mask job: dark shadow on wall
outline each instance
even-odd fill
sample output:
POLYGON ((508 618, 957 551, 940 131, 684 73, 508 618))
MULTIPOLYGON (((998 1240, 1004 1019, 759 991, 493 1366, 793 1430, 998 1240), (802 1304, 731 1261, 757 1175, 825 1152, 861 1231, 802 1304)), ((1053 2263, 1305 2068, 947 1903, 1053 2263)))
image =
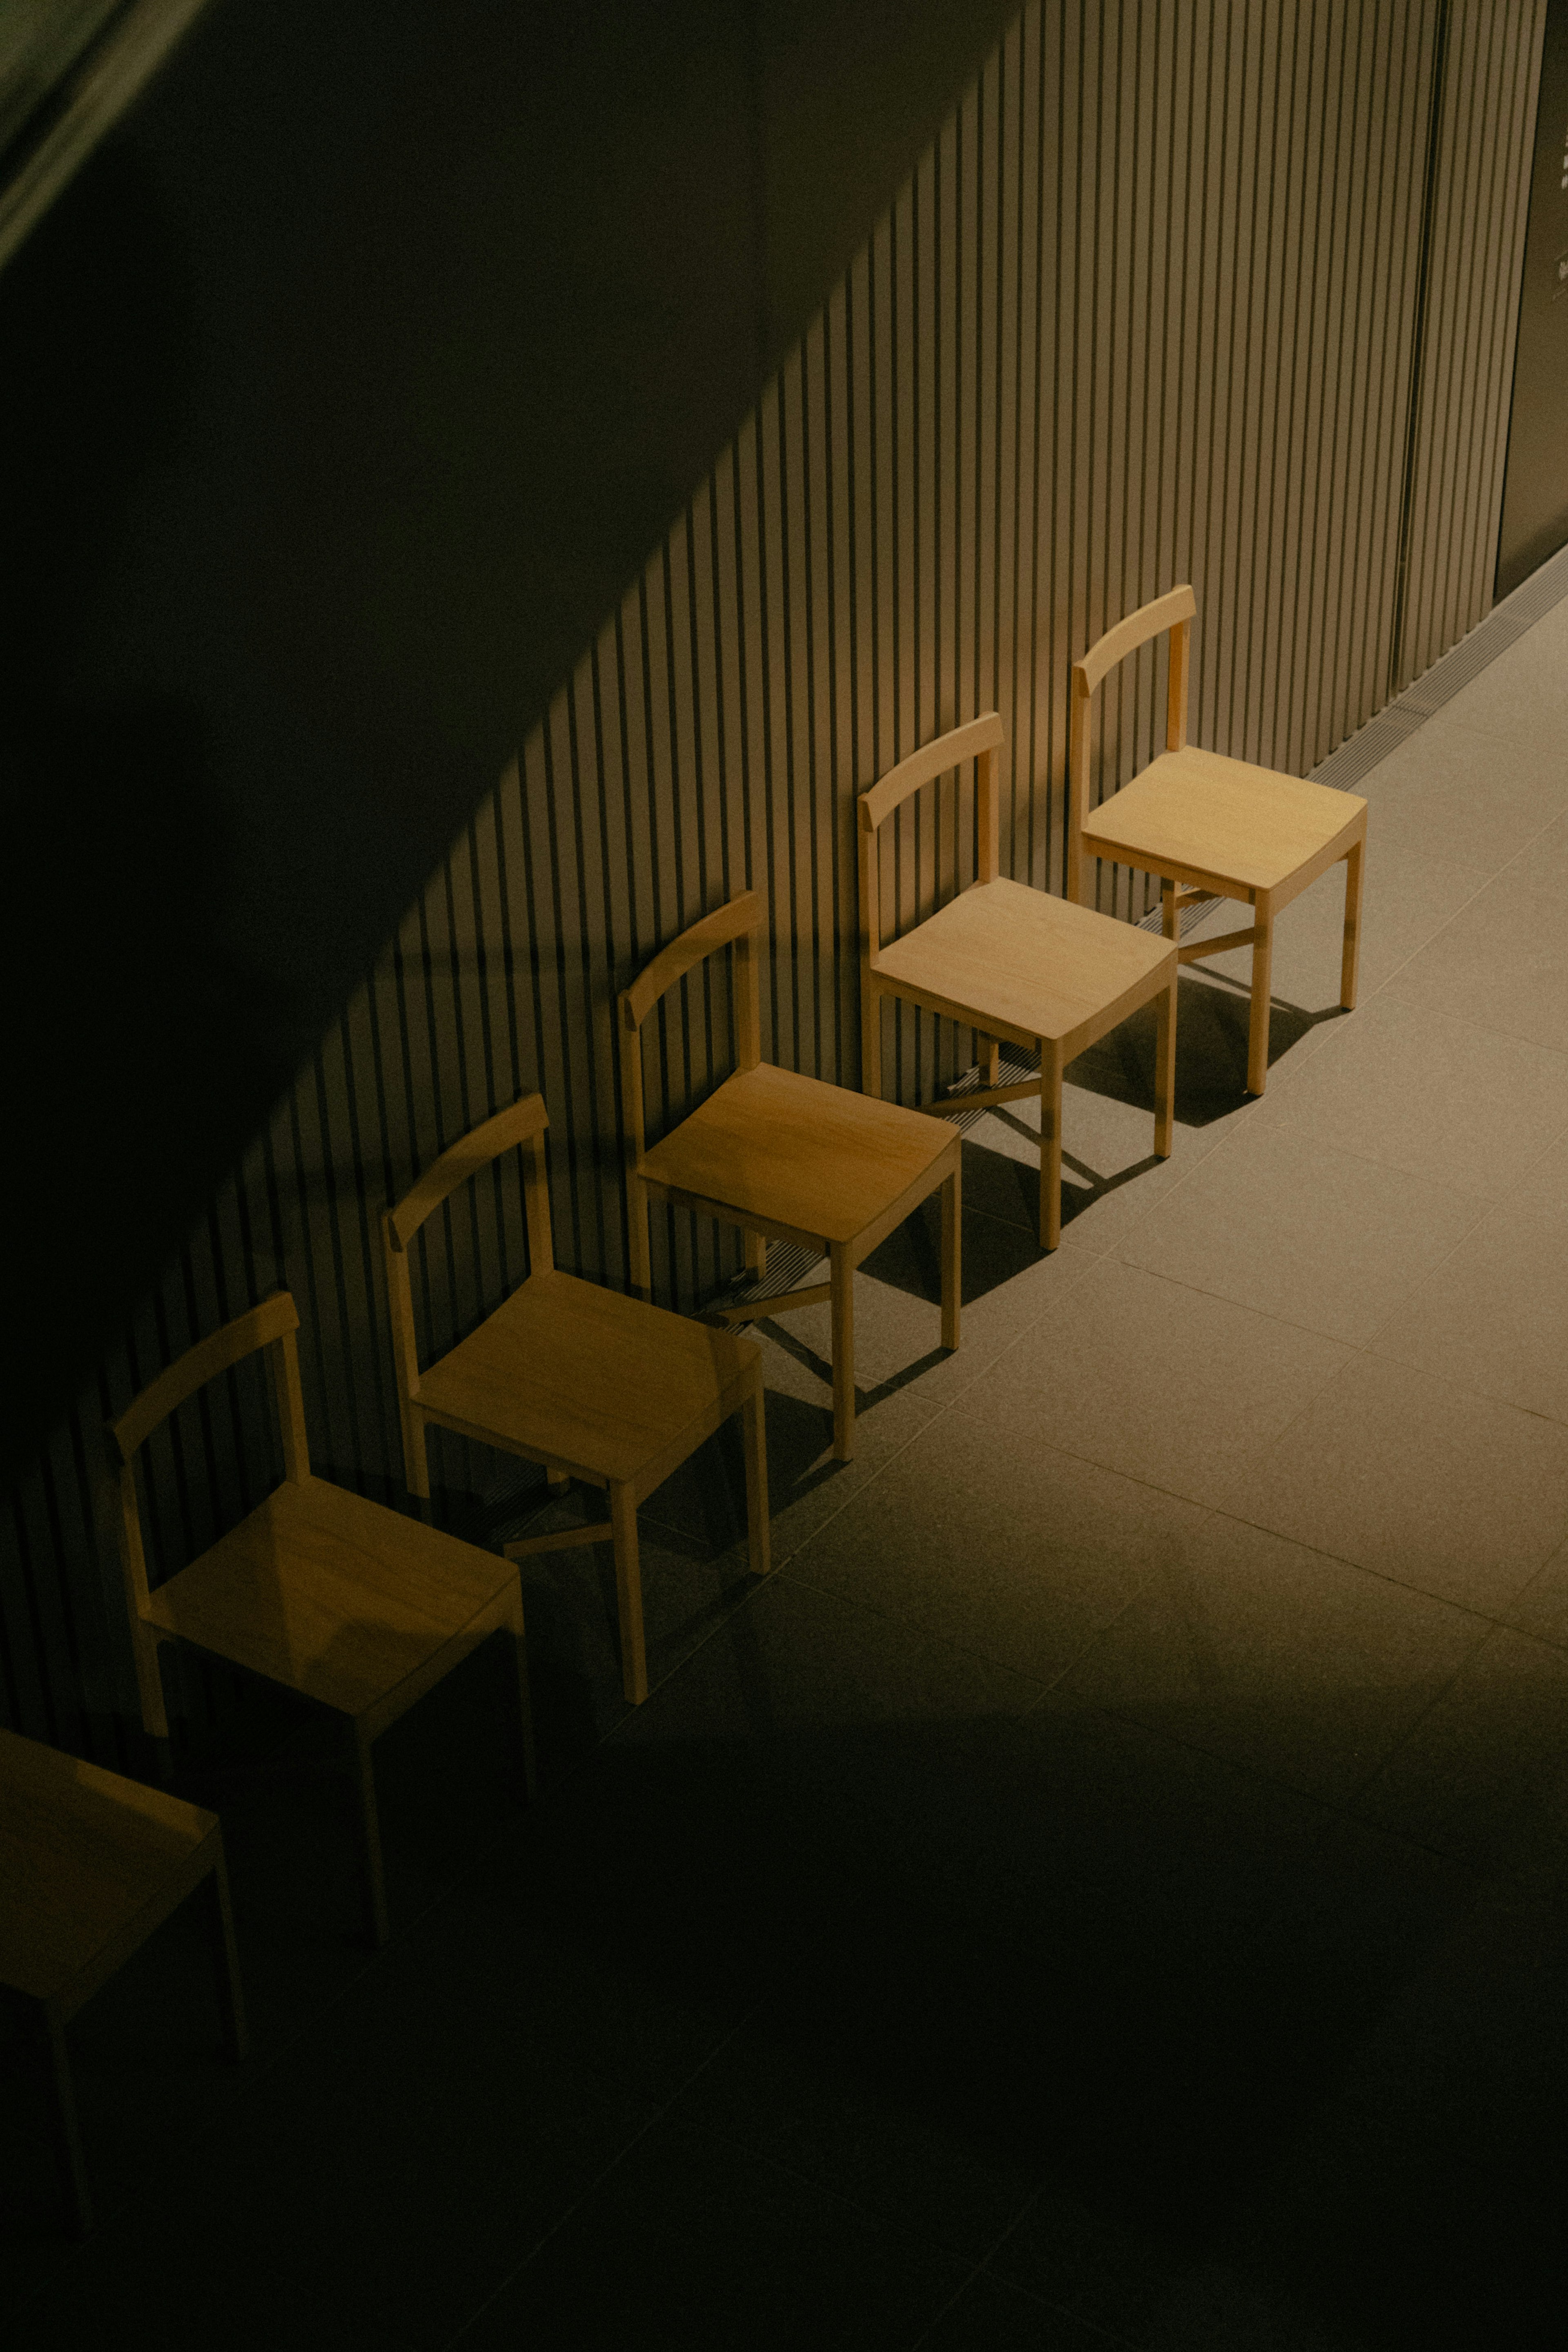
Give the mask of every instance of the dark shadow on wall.
POLYGON ((13 1013, 8 1095, 12 1115, 12 1177, 27 1213, 14 1235, 8 1319, 28 1342, 9 1362, 23 1390, 8 1416, 68 1392, 83 1355, 107 1341, 119 1317, 156 1277, 168 1248, 170 1218, 190 1222, 249 1125, 256 1092, 286 1081, 265 984, 239 969, 223 940, 219 914, 228 894, 226 825, 211 787, 202 725, 191 710, 151 703, 50 718, 47 738, 16 750, 6 781, 8 855, 15 860, 5 948, 5 997, 13 1013))
POLYGON ((893 192, 1011 11, 910 0, 895 13, 866 0, 580 0, 577 6, 387 0, 322 11, 299 0, 214 0, 172 62, 0 277, 0 498, 6 512, 1 725, 9 898, 0 982, 13 1016, 8 1219, 29 1260, 7 1318, 22 1377, 4 1420, 24 1452, 52 1421, 346 997, 893 192))
POLYGON ((256 1094, 283 1085, 290 1065, 277 1045, 276 991, 240 967, 224 934, 224 912, 235 895, 231 823, 214 776, 210 726, 197 700, 102 661, 104 583, 135 542, 156 488, 187 439, 193 302, 148 173, 131 154, 104 157, 86 204, 64 207, 0 282, 0 448, 6 452, 0 606, 5 688, 0 756, 5 878, 0 991, 8 1012, 6 1171, 12 1238, 7 1285, 7 1435, 26 1441, 159 1269, 173 1231, 191 1217, 253 1118, 256 1094))

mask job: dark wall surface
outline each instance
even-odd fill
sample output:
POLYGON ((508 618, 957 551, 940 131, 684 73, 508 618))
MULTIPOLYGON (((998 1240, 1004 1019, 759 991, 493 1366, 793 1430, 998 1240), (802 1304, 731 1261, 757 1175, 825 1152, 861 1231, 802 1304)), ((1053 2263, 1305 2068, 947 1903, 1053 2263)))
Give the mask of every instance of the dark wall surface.
POLYGON ((1497 594, 1507 595, 1568 540, 1568 0, 1550 0, 1546 16, 1497 575, 1497 594))
POLYGON ((856 247, 1010 12, 988 0, 758 0, 382 1, 323 9, 290 0, 214 0, 182 49, 0 278, 0 464, 5 530, 0 740, 8 864, 3 983, 12 1019, 11 1229, 25 1242, 7 1321, 24 1373, 5 1422, 22 1448, 48 1423, 302 1060, 856 247))

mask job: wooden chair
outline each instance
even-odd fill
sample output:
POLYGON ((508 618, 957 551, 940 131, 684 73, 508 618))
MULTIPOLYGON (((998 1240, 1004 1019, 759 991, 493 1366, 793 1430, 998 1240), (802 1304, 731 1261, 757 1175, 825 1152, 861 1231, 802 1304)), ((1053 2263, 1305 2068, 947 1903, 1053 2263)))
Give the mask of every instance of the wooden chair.
POLYGON ((64 2029, 71 2018, 194 1890, 204 1885, 225 2008, 229 2047, 236 2062, 245 2057, 247 2035, 218 1818, 170 1795, 6 1730, 0 1730, 0 1985, 31 2007, 47 2056, 61 2164, 79 2234, 92 2227, 92 2207, 64 2029))
POLYGON ((177 1638, 307 1696, 342 1718, 349 1730, 361 1817, 369 1922, 376 1943, 389 1935, 371 1750, 373 1740, 494 1631, 508 1633, 515 1644, 525 1780, 533 1792, 532 1739, 524 1626, 518 1578, 494 1556, 310 1474, 295 1336, 299 1322, 291 1297, 281 1290, 190 1349, 152 1383, 109 1429, 120 1465, 119 1528, 144 1725, 151 1737, 167 1740, 168 1727, 159 1663, 160 1644, 177 1638), (285 1480, 266 1500, 193 1562, 149 1591, 134 1474, 134 1456, 162 1422, 208 1381, 263 1347, 267 1353, 282 1443, 285 1480))
POLYGON ((1177 968, 1175 950, 1136 929, 1044 892, 999 877, 996 752, 1004 740, 1001 719, 990 713, 960 726, 911 754, 859 797, 862 1085, 873 1097, 882 1093, 881 1012, 883 997, 903 999, 976 1030, 981 1087, 930 1106, 951 1115, 1038 1095, 1040 1108, 1040 1242, 1053 1250, 1061 1235, 1061 1091, 1065 1066, 1148 1000, 1159 1002, 1155 1084, 1155 1151, 1163 1158, 1171 1152, 1177 968), (879 828, 920 787, 972 758, 976 763, 977 880, 908 932, 884 945, 882 939, 878 840, 879 828), (998 1086, 999 1041, 1010 1042, 1039 1059, 1039 1076, 998 1086))
POLYGON ((761 1062, 757 972, 762 929, 761 899, 748 889, 670 942, 621 997, 621 1043, 632 1272, 634 1285, 646 1295, 652 1284, 648 1203, 651 1195, 744 1230, 747 1265, 760 1277, 769 1239, 795 1244, 829 1257, 830 1282, 720 1309, 728 1320, 745 1321, 830 1301, 833 1387, 833 1454, 841 1461, 852 1456, 855 1411, 852 1276, 872 1250, 938 1186, 942 1187, 942 1345, 955 1350, 960 1339, 960 1137, 925 1116, 761 1062), (731 943, 735 949, 735 1006, 738 1067, 709 1097, 651 1150, 646 1149, 641 1029, 654 1003, 694 966, 731 943))
POLYGON ((1068 896, 1079 901, 1087 896, 1083 853, 1159 875, 1165 936, 1176 940, 1180 908, 1210 895, 1245 901, 1254 909, 1251 926, 1178 949, 1184 964, 1250 942, 1252 960, 1247 1089, 1261 1096, 1267 1078, 1273 920, 1280 910, 1335 862, 1347 866, 1340 1003, 1354 1007, 1366 803, 1355 796, 1186 744, 1190 628, 1197 606, 1191 585, 1180 585, 1105 632, 1072 669, 1068 896), (1091 698, 1109 671, 1140 646, 1170 630, 1166 751, 1090 813, 1091 698))
POLYGON ((429 1496, 426 1429, 433 1423, 544 1465, 553 1485, 576 1477, 609 1492, 609 1521, 508 1543, 507 1558, 609 1539, 613 1544, 624 1694, 635 1705, 647 1697, 636 1507, 735 1412, 743 1417, 750 1567, 764 1575, 769 1564, 760 1350, 748 1342, 554 1269, 543 1139, 548 1123, 543 1099, 533 1094, 487 1121, 443 1154, 382 1220, 408 1485, 414 1496, 429 1496), (524 1146, 524 1194, 529 1259, 528 1277, 478 1328, 423 1370, 418 1363, 408 1262, 409 1245, 427 1217, 458 1186, 518 1145, 524 1146))

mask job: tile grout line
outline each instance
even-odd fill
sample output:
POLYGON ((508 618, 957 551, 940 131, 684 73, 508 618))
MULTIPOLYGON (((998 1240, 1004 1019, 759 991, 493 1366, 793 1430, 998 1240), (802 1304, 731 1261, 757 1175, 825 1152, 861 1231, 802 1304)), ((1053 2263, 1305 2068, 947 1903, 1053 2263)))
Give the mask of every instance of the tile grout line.
POLYGON ((1042 2314, 1054 2314, 1093 2335, 1120 2352, 1142 2352, 1129 2336, 1103 2328, 1096 2321, 1087 2320, 1013 2281, 991 2271, 990 2264, 1043 2195, 1043 2186, 1033 2189, 1014 2216, 977 2261, 953 2294, 941 2305, 920 2334, 909 2345, 906 2352, 921 2352, 943 2320, 952 2312, 978 2279, 983 2278, 1005 2291, 1018 2294, 1039 2308, 1042 2314))
MULTIPOLYGON (((1500 1630, 1518 1631, 1510 1619, 1477 1606, 1472 1602, 1458 1601, 1449 1595, 1395 1575, 1385 1570, 1375 1568, 1320 1544, 1311 1542, 1300 1537, 1287 1535, 1260 1519, 1250 1517, 1243 1511, 1228 1504, 1204 1500, 1177 1487, 1165 1485, 1157 1478, 1146 1474, 1105 1463, 1083 1452, 1060 1438, 1053 1437, 1050 1442, 1051 1448, 1067 1457, 1151 1492, 1160 1494, 1215 1518, 1262 1533, 1359 1574, 1371 1577, 1393 1589, 1478 1621, 1494 1632, 1500 1630)), ((918 1431, 915 1433, 887 1461, 848 1497, 840 1508, 810 1533, 795 1549, 777 1563, 777 1570, 792 1570, 794 1582, 825 1599, 850 1600, 858 1611, 890 1619, 893 1612, 877 1607, 874 1603, 854 1598, 840 1587, 824 1585, 814 1580, 809 1571, 802 1573, 793 1566, 802 1554, 842 1513, 852 1506, 862 1494, 914 1444, 930 1430, 936 1422, 970 1393, 971 1383, 918 1431)), ((1342 1365, 1334 1367, 1313 1394, 1274 1436, 1264 1441, 1260 1452, 1280 1444, 1345 1367, 1342 1365)), ((1511 1405, 1505 1400, 1492 1398, 1480 1391, 1471 1391, 1457 1382, 1442 1382, 1458 1396, 1502 1405, 1505 1410, 1526 1413, 1526 1417, 1541 1421, 1551 1428, 1563 1429, 1565 1425, 1546 1415, 1529 1413, 1525 1408, 1511 1405)), ((1018 1675, 1024 1680, 1039 1682, 1040 1678, 984 1650, 976 1649, 967 1643, 953 1642, 951 1645, 996 1667, 1018 1675)), ((992 1370, 1013 1348, 1021 1344, 1043 1319, 1043 1316, 1020 1331, 986 1369, 992 1370)), ((1266 1320, 1277 1322, 1281 1328, 1296 1330, 1307 1328, 1286 1323, 1282 1318, 1270 1317, 1262 1310, 1240 1307, 1240 1312, 1260 1314, 1266 1320)), ((1156 1570, 1150 1570, 1150 1576, 1142 1580, 1136 1591, 1116 1613, 1118 1619, 1133 1604, 1156 1570)), ((1561 1547, 1552 1546, 1521 1586, 1521 1591, 1561 1547)), ((1336 1340, 1333 1344, 1344 1346, 1354 1355, 1370 1355, 1370 1349, 1364 1344, 1336 1340)), ((1547 1636, 1536 1634, 1531 1637, 1541 1641, 1545 1648, 1568 1650, 1568 1643, 1553 1643, 1547 1636)), ((747 1601, 759 1597, 771 1577, 759 1582, 755 1593, 745 1596, 740 1605, 745 1606, 747 1601)), ((1060 1673, 1040 1685, 1043 1693, 1048 1693, 1062 1678, 1060 1673)), ((1112 1619, 1090 1639, 1095 1642, 1115 1619, 1112 1619)), ((1396 1363, 1397 1360, 1387 1358, 1374 1358, 1378 1363, 1396 1363)), ((1194 1288, 1193 1296, 1220 1296, 1194 1288)), ((1173 1281, 1173 1286, 1187 1287, 1175 1283, 1175 1277, 1156 1276, 1152 1278, 1173 1281)), ((1099 1260, 1094 1263, 1124 1263, 1120 1260, 1099 1260)), ((1239 1304, 1228 1299, 1221 1302, 1228 1305, 1239 1304)), ((713 1633, 722 1630, 722 1626, 715 1626, 713 1633)), ((947 1641, 949 1636, 932 1636, 947 1641)), ((704 1647, 711 1633, 704 1638, 704 1647)), ((1140 1273, 1146 1269, 1133 1268, 1140 1273)), ((1076 1654, 1073 1664, 1082 1654, 1076 1654)), ((676 1666, 671 1674, 680 1671, 676 1666)))
POLYGON ((627 2160, 630 2156, 665 2118, 672 2108, 767 2003, 765 1994, 734 2024, 681 2084, 628 2139, 524 2254, 443 2343, 440 2352, 451 2352, 503 2294, 627 2160))
MULTIPOLYGON (((767 2007, 770 1996, 765 1993, 721 2038, 655 2112, 624 2144, 567 2209, 443 2345, 440 2352, 449 2352, 579 2211, 589 2203, 644 2139, 662 2124, 728 2047, 767 2007)), ((697 2125, 692 2127, 716 2144, 743 2150, 750 2159, 893 2234, 911 2236, 894 2213, 831 2187, 798 2167, 782 2161, 744 2137, 697 2125)), ((1039 2196, 1039 2189, 1030 2189, 1003 2240, 1039 2196)), ((932 2325, 950 2307, 950 2299, 937 2312, 932 2325)), ((830 1931, 825 1927, 816 1942, 827 1943, 830 1931)), ((988 2257, 988 2253, 976 2266, 976 2273, 988 2257)))

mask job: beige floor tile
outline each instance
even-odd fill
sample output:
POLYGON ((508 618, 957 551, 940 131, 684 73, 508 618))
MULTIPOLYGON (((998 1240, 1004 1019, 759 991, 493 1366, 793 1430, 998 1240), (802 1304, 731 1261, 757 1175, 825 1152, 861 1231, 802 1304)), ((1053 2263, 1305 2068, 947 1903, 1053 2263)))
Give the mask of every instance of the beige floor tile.
POLYGON ((1274 1126, 1243 1129, 1202 1160, 1185 1183, 1133 1230, 1116 1254, 1156 1274, 1354 1344, 1365 1341, 1448 1255, 1482 1213, 1477 1199, 1317 1142, 1302 1129, 1274 1126))
MULTIPOLYGON (((1103 1255, 1119 1235, 1132 1230, 1220 1141, 1222 1130, 1176 1129, 1173 1155, 1163 1162, 1151 1154, 1146 1135, 1130 1133, 1126 1107, 1081 1094, 1068 1100, 1065 1089, 1061 1257, 1086 1260, 1103 1255)), ((1038 1212, 1038 1106, 1022 1101, 988 1115, 966 1139, 966 1183, 977 1208, 1033 1237, 1038 1212)))
MULTIPOLYGON (((1122 1031, 1072 1064, 1063 1087, 1062 1250, 1103 1253, 1138 1223, 1209 1154, 1253 1117, 1257 1106, 1245 1090, 1247 1004, 1202 979, 1184 978, 1180 993, 1176 1116, 1172 1154, 1164 1161, 1154 1157, 1151 1108, 1134 1042, 1124 1046, 1122 1031)), ((973 1207, 1033 1230, 1038 1213, 1039 1101, 1025 1098, 985 1117, 966 1137, 965 1200, 973 1207)))
POLYGON ((1542 1045, 1558 1048, 1568 1036, 1568 927, 1563 923, 1561 897, 1536 886, 1528 855, 1490 882, 1389 980, 1385 992, 1542 1045))
MULTIPOLYGON (((1363 900, 1359 994, 1364 1002, 1474 897, 1479 883, 1471 865, 1425 855, 1382 840, 1375 815, 1369 825, 1363 900)), ((1275 1001, 1301 1014, 1315 1015, 1314 1038, 1338 1019, 1343 913, 1343 868, 1321 878, 1285 908, 1276 919, 1271 981, 1275 1001)), ((1221 975, 1239 987, 1249 987, 1251 950, 1244 947, 1203 962, 1203 973, 1221 975)), ((1183 939, 1197 940, 1239 927, 1249 919, 1246 908, 1227 901, 1183 939)))
MULTIPOLYGON (((1208 1042, 1209 1066, 1202 1076, 1206 1088, 1218 1079, 1226 1080, 1225 1104, 1250 1102, 1245 1085, 1250 1014, 1250 948, 1242 948, 1183 971, 1182 1013, 1187 1029, 1208 1042)), ((1339 949, 1335 947, 1332 1000, 1318 1001, 1322 973, 1313 973, 1307 988, 1296 989, 1281 982, 1276 961, 1271 988, 1267 1086, 1271 1089, 1333 1037, 1349 1016, 1338 1003, 1339 949)), ((1250 911, 1232 904, 1211 917, 1203 928, 1219 933, 1240 926, 1250 911)), ((1185 1089, 1178 1072, 1177 1118, 1193 1110, 1193 1089, 1190 1075, 1185 1089)), ((1185 1057, 1189 1073, 1197 1057, 1197 1046, 1188 1039, 1185 1057)), ((1363 999, 1371 992, 1364 985, 1358 992, 1363 999)))
POLYGON ((1374 1352, 1558 1422, 1568 1423, 1568 1260, 1561 1222, 1521 1215, 1511 1202, 1489 1214, 1390 1319, 1373 1343, 1374 1352))
POLYGON ((1542 890, 1557 895, 1568 890, 1568 814, 1555 820, 1535 838, 1502 870, 1504 875, 1520 875, 1542 890))
POLYGON ((1033 1681, 934 1642, 912 1625, 891 1626, 877 1613, 781 1574, 763 1582, 750 1609, 738 1614, 691 1661, 681 1705, 632 1709, 619 1723, 617 1740, 646 1751, 689 1739, 694 1716, 722 1761, 728 1740, 768 1730, 789 1733, 848 1731, 852 1737, 843 1748, 827 1736, 803 1762, 811 1777, 839 1776, 841 1756, 852 1765, 858 1747, 870 1766, 873 1739, 891 1761, 904 1748, 915 1770, 923 1751, 946 1748, 954 1727, 983 1747, 989 1727, 1030 1714, 1040 1695, 1033 1681))
POLYGON ((1212 1514, 1180 1555, 1162 1559, 1120 1617, 1093 1641, 1053 1693, 1053 1706, 1075 1703, 1127 1715, 1159 1732, 1240 1763, 1251 1764, 1309 1793, 1341 1798, 1366 1780, 1488 1636, 1489 1621, 1250 1527, 1212 1514))
POLYGON ((1193 1551, 1208 1515, 1196 1506, 1042 1444, 1021 1448, 1015 1440, 1012 1387, 1019 1377, 1016 1349, 1002 1357, 932 1432, 933 1443, 915 1445, 893 1464, 886 1481, 870 1481, 841 1513, 793 1556, 789 1573, 922 1626, 1008 1666, 1049 1681, 1120 1611, 1160 1562, 1186 1559, 1193 1551))
MULTIPOLYGON (((1250 948, 1244 948, 1184 969, 1180 992, 1176 1099, 1177 1121, 1207 1131, 1254 1100, 1246 1090, 1250 1011, 1250 948)), ((1277 962, 1270 1005, 1269 1080, 1270 1089, 1341 1030, 1347 1017, 1338 1004, 1340 949, 1335 943, 1326 979, 1312 955, 1301 960, 1313 967, 1300 990, 1280 985, 1277 962)), ((1239 928, 1250 919, 1249 908, 1228 901, 1215 910, 1192 938, 1239 928)))
POLYGON ((1534 1577, 1500 1612, 1511 1625, 1558 1648, 1568 1651, 1568 1544, 1554 1553, 1534 1577))
POLYGON ((1472 1861, 1500 1860, 1521 1827, 1521 1815, 1542 1804, 1560 1814, 1568 1787, 1568 1655, 1518 1632, 1501 1627, 1490 1638, 1353 1803, 1357 1814, 1432 1847, 1472 1861))
POLYGON ((1013 1378, 992 1384, 998 1423, 1019 1452, 1051 1444, 1198 1502, 1218 1501, 1248 1460, 1281 1433, 1351 1358, 1343 1345, 1117 1262, 1102 1259, 1021 1339, 1008 1360, 1013 1378))
POLYGON ((1447 703, 1437 716, 1522 749, 1540 751, 1550 757, 1559 751, 1568 721, 1568 667, 1562 605, 1523 636, 1495 657, 1481 673, 1447 703))
POLYGON ((1524 744, 1466 725, 1450 704, 1381 761, 1358 788, 1369 803, 1369 865, 1373 843, 1465 866, 1481 880, 1499 871, 1568 809, 1568 766, 1562 759, 1560 738, 1524 744))
POLYGON ((1279 1438, 1251 1460, 1218 1502, 1241 1517, 1427 1592, 1497 1614, 1526 1586, 1568 1531, 1568 1430, 1495 1401, 1477 1396, 1407 1367, 1358 1353, 1279 1438))
POLYGON ((1385 992, 1377 994, 1276 1096, 1272 1087, 1259 1107, 1260 1121, 1309 1132, 1316 1140, 1490 1201, 1519 1181, 1568 1125, 1568 1056, 1385 992))
POLYGON ((939 1211, 933 1205, 928 1234, 918 1213, 857 1273, 855 1284, 856 1429, 854 1460, 841 1465, 831 1454, 831 1318, 826 1304, 750 1326, 762 1347, 768 1403, 768 1462, 775 1560, 780 1562, 980 1376, 989 1364, 1092 1267, 1092 1252, 1040 1254, 1031 1236, 986 1215, 966 1213, 964 1238, 965 1297, 957 1351, 942 1352, 935 1240, 939 1211))
POLYGON ((1509 1207, 1517 1213, 1558 1224, 1568 1219, 1568 1143, 1559 1139, 1540 1155, 1509 1193, 1509 1207))

